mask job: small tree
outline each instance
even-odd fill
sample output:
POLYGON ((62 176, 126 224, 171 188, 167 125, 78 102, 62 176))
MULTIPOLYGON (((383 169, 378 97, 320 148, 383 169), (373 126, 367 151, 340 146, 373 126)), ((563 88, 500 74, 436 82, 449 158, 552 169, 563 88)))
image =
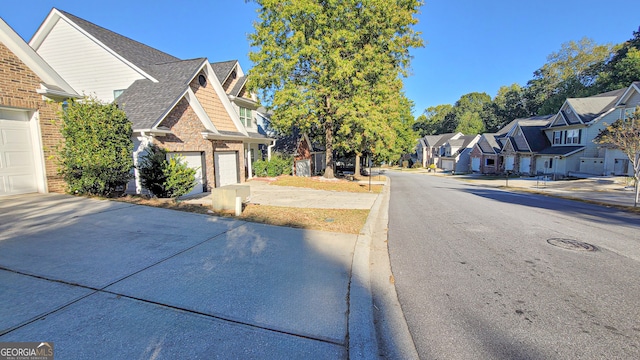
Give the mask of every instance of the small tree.
POLYGON ((60 158, 60 173, 67 184, 68 193, 106 196, 110 196, 116 191, 122 189, 130 179, 133 166, 132 152, 133 144, 131 139, 132 127, 124 112, 114 104, 104 104, 92 97, 86 97, 80 100, 71 100, 66 108, 60 115, 62 122, 62 134, 65 142, 59 152, 60 158))
POLYGON ((138 169, 140 174, 141 184, 155 196, 165 198, 175 198, 188 193, 193 189, 196 184, 195 177, 196 169, 188 167, 181 156, 175 156, 167 161, 167 151, 152 144, 147 147, 145 155, 141 157, 138 169))
POLYGON ((635 194, 634 207, 638 205, 640 190, 639 184, 640 174, 640 106, 637 106, 634 113, 631 115, 617 120, 612 124, 603 129, 598 136, 595 141, 599 143, 613 146, 619 149, 627 155, 633 167, 635 184, 635 194))

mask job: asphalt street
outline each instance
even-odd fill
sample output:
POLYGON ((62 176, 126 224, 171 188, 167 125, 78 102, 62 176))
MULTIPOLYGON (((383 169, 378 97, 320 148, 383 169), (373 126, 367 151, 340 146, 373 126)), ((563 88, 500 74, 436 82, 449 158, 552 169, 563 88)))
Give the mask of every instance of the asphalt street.
POLYGON ((419 174, 390 173, 391 193, 389 212, 389 254, 399 300, 420 359, 623 359, 640 358, 640 285, 640 216, 605 207, 531 194, 514 193, 461 182, 453 179, 419 174))

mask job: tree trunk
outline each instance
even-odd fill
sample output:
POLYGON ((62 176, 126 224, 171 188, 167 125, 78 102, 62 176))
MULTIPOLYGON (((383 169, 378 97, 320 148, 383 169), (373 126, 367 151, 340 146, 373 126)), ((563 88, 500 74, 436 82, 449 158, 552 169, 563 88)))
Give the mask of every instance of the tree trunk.
POLYGON ((361 168, 361 155, 357 153, 356 152, 355 165, 354 176, 360 176, 361 172, 360 170, 361 168))
POLYGON ((325 96, 325 115, 326 113, 324 124, 325 129, 326 165, 324 176, 326 178, 331 179, 335 178, 334 171, 333 144, 333 121, 330 115, 330 100, 329 96, 325 96))
POLYGON ((325 122, 325 126, 326 152, 325 154, 326 158, 326 166, 324 174, 325 178, 331 179, 335 178, 334 171, 333 147, 332 145, 333 137, 332 126, 329 122, 325 122))

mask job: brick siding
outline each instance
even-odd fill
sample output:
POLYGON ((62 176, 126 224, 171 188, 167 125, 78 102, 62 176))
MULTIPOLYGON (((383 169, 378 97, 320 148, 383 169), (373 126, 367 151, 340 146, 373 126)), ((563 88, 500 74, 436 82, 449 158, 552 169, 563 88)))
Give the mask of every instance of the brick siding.
POLYGON ((62 144, 63 140, 61 133, 61 121, 57 121, 60 104, 43 100, 42 96, 35 91, 41 87, 42 80, 4 45, 0 42, 0 106, 17 108, 37 112, 42 139, 47 186, 49 192, 64 192, 66 185, 62 177, 58 175, 57 156, 56 148, 62 144))

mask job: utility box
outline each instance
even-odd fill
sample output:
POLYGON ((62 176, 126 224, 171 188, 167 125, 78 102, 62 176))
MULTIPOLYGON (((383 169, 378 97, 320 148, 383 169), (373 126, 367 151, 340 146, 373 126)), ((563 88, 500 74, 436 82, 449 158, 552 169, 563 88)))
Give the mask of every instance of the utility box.
POLYGON ((236 198, 240 198, 240 204, 245 203, 250 196, 250 185, 239 185, 228 185, 212 189, 212 207, 214 211, 234 210, 238 211, 236 204, 237 204, 236 198))

